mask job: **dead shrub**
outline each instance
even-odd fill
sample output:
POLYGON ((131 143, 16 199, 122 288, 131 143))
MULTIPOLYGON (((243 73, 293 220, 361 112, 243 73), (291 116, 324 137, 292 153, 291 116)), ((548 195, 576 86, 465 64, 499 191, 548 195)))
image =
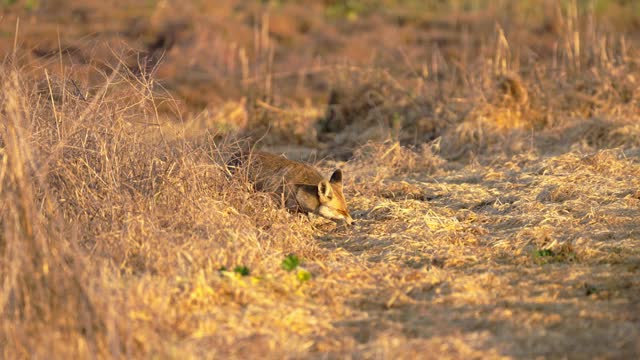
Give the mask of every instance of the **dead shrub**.
POLYGON ((324 117, 320 118, 317 125, 318 131, 318 139, 323 142, 328 142, 333 147, 354 147, 370 141, 377 142, 392 140, 405 144, 434 140, 446 123, 434 116, 433 101, 413 95, 396 80, 387 73, 373 70, 363 71, 344 69, 337 73, 334 87, 331 92, 324 117))

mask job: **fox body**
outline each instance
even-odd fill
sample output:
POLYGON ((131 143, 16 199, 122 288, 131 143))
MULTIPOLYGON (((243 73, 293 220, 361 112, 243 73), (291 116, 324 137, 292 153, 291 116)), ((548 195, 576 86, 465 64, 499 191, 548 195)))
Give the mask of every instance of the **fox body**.
POLYGON ((337 222, 346 222, 349 226, 353 221, 349 213, 343 193, 342 173, 341 169, 336 169, 328 180, 321 175, 316 169, 309 165, 304 163, 290 160, 280 156, 264 152, 254 152, 244 159, 248 177, 258 191, 272 192, 284 199, 284 204, 288 209, 309 214, 315 214, 337 222))

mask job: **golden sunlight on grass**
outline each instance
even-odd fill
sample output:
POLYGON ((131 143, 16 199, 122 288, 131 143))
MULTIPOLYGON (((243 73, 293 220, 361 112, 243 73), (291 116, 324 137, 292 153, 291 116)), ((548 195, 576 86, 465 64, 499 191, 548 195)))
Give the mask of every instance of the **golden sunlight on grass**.
POLYGON ((354 2, 245 2, 225 0, 217 7, 196 1, 180 6, 164 1, 118 9, 96 2, 61 2, 69 17, 47 2, 6 2, 0 47, 8 54, 0 71, 0 358, 372 358, 637 358, 640 352, 640 109, 638 17, 621 15, 638 7, 617 1, 593 3, 591 7, 575 1, 531 3, 445 1, 438 5, 384 0, 356 6, 354 2), (327 176, 336 168, 342 168, 345 194, 354 223, 350 227, 288 211, 270 194, 256 191, 243 170, 231 171, 228 165, 238 151, 249 149, 285 153, 289 158, 309 162, 327 176))

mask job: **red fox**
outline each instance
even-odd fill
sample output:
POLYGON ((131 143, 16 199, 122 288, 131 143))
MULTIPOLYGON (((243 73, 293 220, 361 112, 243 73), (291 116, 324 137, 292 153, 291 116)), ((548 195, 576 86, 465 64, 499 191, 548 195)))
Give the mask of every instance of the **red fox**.
POLYGON ((264 152, 254 152, 242 159, 249 179, 258 191, 271 192, 283 197, 287 208, 293 211, 297 211, 309 214, 314 214, 338 222, 344 222, 348 225, 352 224, 353 220, 349 213, 343 193, 342 171, 338 168, 334 171, 329 180, 325 179, 318 171, 308 164, 290 160, 280 156, 264 152))

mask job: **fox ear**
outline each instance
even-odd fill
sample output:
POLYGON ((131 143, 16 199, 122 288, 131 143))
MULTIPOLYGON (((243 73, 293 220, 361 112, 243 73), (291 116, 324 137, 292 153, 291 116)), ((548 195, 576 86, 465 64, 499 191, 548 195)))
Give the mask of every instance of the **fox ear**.
POLYGON ((322 202, 330 201, 333 195, 333 191, 330 185, 326 180, 323 180, 319 182, 318 187, 318 194, 321 201, 322 202))
POLYGON ((330 181, 330 183, 334 184, 338 184, 342 185, 342 173, 341 169, 336 169, 331 176, 330 181))

